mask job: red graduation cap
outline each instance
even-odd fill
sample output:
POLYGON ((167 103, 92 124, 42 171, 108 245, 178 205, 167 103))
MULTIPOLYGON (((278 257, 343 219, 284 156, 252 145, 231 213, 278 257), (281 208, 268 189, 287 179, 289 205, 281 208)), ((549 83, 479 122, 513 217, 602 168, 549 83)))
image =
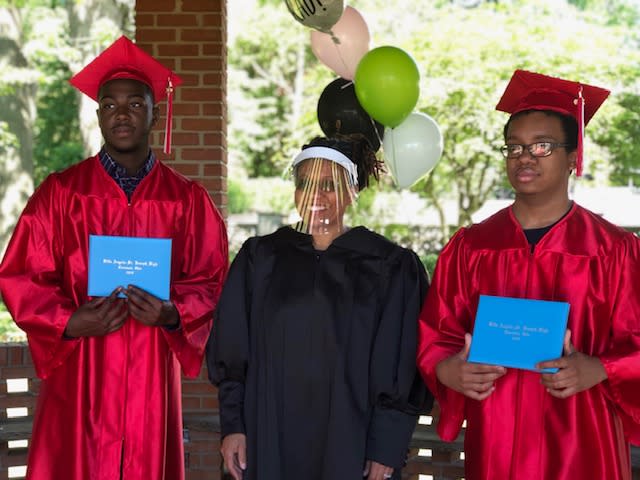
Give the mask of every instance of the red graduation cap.
POLYGON ((84 94, 97 101, 100 87, 106 82, 117 79, 132 79, 142 82, 151 88, 156 103, 167 97, 167 107, 165 133, 164 152, 168 154, 171 150, 172 110, 174 88, 182 83, 181 78, 137 46, 126 37, 127 36, 122 36, 70 79, 70 83, 84 94))
POLYGON ((576 167, 576 176, 582 175, 583 145, 584 128, 608 96, 610 91, 602 88, 522 70, 516 70, 496 107, 497 110, 512 114, 527 110, 549 110, 574 117, 578 124, 578 137, 576 167))

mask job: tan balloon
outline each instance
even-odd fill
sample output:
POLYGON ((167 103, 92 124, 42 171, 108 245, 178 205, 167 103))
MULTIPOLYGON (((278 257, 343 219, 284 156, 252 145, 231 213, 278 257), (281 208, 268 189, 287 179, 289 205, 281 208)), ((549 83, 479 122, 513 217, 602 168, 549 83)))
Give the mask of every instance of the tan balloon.
POLYGON ((360 60, 369 50, 370 35, 368 27, 363 17, 355 8, 347 6, 339 20, 332 28, 330 34, 317 31, 310 32, 312 50, 316 57, 339 76, 349 80, 353 80, 357 66, 360 60))

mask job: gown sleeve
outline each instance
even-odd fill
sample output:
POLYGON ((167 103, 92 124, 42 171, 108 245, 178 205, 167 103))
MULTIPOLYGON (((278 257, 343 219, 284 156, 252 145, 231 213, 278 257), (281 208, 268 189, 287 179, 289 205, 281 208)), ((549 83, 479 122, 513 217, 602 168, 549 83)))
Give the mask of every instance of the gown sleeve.
POLYGON ((51 175, 36 190, 28 202, 15 228, 0 268, 0 292, 7 307, 17 324, 27 335, 34 366, 38 376, 43 379, 48 377, 54 369, 60 366, 80 341, 63 339, 63 333, 70 317, 79 305, 79 299, 75 298, 73 292, 64 290, 62 259, 62 230, 56 219, 61 218, 59 214, 62 193, 55 175, 51 175))
POLYGON ((419 414, 428 412, 432 405, 432 398, 416 370, 417 321, 421 306, 428 287, 428 279, 422 263, 414 253, 408 250, 398 248, 390 263, 388 275, 384 291, 386 295, 382 302, 381 316, 371 355, 370 374, 370 386, 373 397, 373 411, 367 434, 366 458, 397 469, 404 465, 408 446, 419 414))
POLYGON ((248 240, 237 254, 232 264, 214 316, 214 326, 207 344, 206 356, 209 378, 212 383, 218 387, 218 394, 222 437, 232 433, 245 433, 243 410, 244 404, 245 381, 249 358, 249 324, 251 297, 252 262, 248 240))
POLYGON ((640 293, 638 289, 638 280, 640 276, 640 241, 635 236, 627 235, 620 248, 616 250, 610 273, 609 284, 614 286, 613 298, 612 331, 608 350, 599 357, 603 364, 609 378, 603 385, 607 394, 613 401, 622 420, 627 438, 633 444, 640 445, 640 373, 640 293))
POLYGON ((420 314, 418 342, 418 369, 437 401, 440 408, 437 430, 441 438, 446 441, 454 441, 459 434, 464 418, 465 396, 443 385, 437 378, 435 369, 439 362, 458 352, 463 348, 465 332, 471 332, 471 314, 464 272, 467 265, 464 246, 464 229, 457 232, 442 251, 437 262, 432 283, 420 314))
POLYGON ((196 377, 200 372, 206 344, 211 329, 213 312, 221 291, 228 267, 228 245, 225 225, 206 190, 198 184, 194 184, 188 216, 185 223, 183 249, 180 253, 179 274, 172 280, 171 291, 171 299, 180 314, 180 328, 176 330, 163 329, 166 340, 180 362, 185 376, 196 377))

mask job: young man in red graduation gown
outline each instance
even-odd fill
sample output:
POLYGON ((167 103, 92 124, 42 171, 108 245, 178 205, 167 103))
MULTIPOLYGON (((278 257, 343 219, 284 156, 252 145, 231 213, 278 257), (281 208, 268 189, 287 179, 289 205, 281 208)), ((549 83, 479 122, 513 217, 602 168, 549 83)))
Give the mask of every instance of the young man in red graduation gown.
POLYGON ((640 254, 639 239, 571 201, 567 192, 571 171, 581 172, 582 129, 608 95, 607 90, 524 71, 516 71, 496 109, 512 114, 504 129, 507 176, 516 193, 514 203, 481 223, 458 231, 441 253, 421 316, 418 362, 422 374, 442 408, 437 431, 444 440, 455 440, 465 419, 465 476, 466 480, 575 479, 631 479, 629 442, 640 444, 640 254), (558 367, 558 373, 550 374, 467 362, 476 310, 480 294, 569 302, 570 310, 562 357, 537 364, 538 368, 558 367))
POLYGON ((0 268, 0 291, 14 319, 27 335, 36 372, 42 380, 29 449, 27 479, 179 480, 184 478, 181 402, 181 373, 195 377, 199 372, 212 321, 212 315, 227 268, 227 244, 224 223, 205 189, 160 162, 149 147, 149 133, 158 120, 157 102, 171 96, 179 78, 123 36, 71 80, 72 84, 98 102, 97 114, 105 143, 100 153, 46 179, 34 193, 21 216, 0 268), (99 235, 168 238, 172 240, 170 299, 166 302, 133 285, 123 285, 106 298, 87 297, 88 245, 91 234, 99 235))

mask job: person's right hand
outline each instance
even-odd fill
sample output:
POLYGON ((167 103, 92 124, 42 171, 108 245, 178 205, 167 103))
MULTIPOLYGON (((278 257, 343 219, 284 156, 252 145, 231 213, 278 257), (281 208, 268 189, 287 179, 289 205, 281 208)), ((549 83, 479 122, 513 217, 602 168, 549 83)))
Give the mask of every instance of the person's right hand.
POLYGON ((128 315, 128 311, 125 299, 118 298, 118 294, 123 288, 118 287, 107 297, 95 298, 81 306, 73 313, 69 319, 64 333, 68 337, 75 338, 79 337, 102 336, 113 332, 121 328, 128 315))
POLYGON ((504 367, 467 362, 471 341, 471 334, 465 333, 465 344, 462 350, 456 354, 440 362, 436 367, 436 374, 439 381, 446 386, 465 395, 470 398, 477 400, 483 400, 489 396, 495 388, 494 381, 504 375, 507 371, 504 367))
POLYGON ((227 469, 231 475, 236 480, 242 480, 243 472, 246 468, 246 435, 241 433, 236 433, 225 436, 222 442, 221 449, 222 456, 227 469))

